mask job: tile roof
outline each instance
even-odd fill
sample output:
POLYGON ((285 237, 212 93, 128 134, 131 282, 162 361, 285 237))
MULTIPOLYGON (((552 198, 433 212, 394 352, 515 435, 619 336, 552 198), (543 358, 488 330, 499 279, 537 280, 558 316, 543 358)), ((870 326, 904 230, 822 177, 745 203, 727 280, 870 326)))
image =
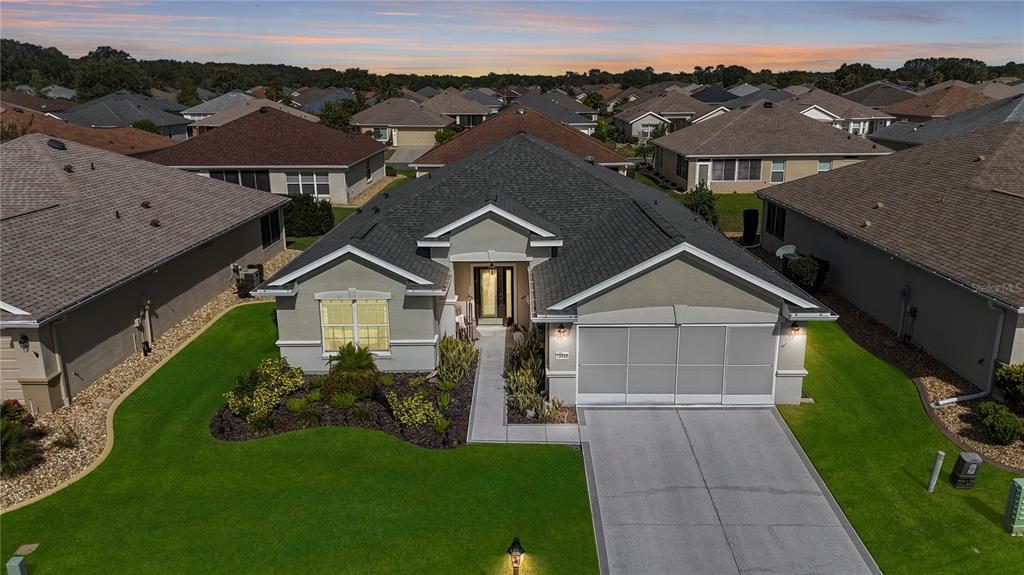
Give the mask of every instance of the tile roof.
POLYGON ((205 114, 212 115, 231 108, 239 104, 255 99, 256 97, 241 91, 232 91, 192 107, 182 110, 181 115, 201 115, 205 114))
POLYGON ((564 125, 525 105, 514 105, 473 128, 462 132, 431 149, 412 163, 422 165, 449 164, 518 133, 529 134, 582 157, 592 156, 598 164, 628 164, 627 160, 602 142, 575 129, 564 125))
POLYGON ((29 315, 0 314, 0 320, 47 321, 71 306, 143 273, 222 234, 285 204, 288 199, 72 142, 65 142, 65 151, 48 146, 49 135, 30 134, 1 145, 4 177, 0 183, 0 199, 5 210, 0 216, 0 233, 5 239, 0 245, 0 289, 5 303, 24 310, 29 315))
POLYGON ((888 81, 880 80, 865 85, 860 88, 840 94, 846 98, 872 108, 882 108, 917 96, 913 92, 904 89, 888 81))
POLYGON ((0 94, 0 103, 18 107, 39 112, 58 112, 73 108, 76 104, 70 100, 39 97, 21 92, 15 91, 2 91, 0 94))
POLYGON ((164 101, 125 91, 118 91, 76 106, 57 115, 62 119, 87 126, 106 127, 129 126, 140 120, 148 119, 158 127, 189 124, 191 122, 177 113, 186 107, 173 102, 164 101))
POLYGON ((664 116, 668 115, 691 114, 695 119, 716 109, 711 106, 680 91, 668 90, 654 97, 624 104, 619 107, 623 109, 614 118, 628 122, 632 122, 651 112, 664 116))
POLYGON ((161 135, 131 127, 94 128, 63 121, 41 113, 28 110, 19 110, 12 107, 3 107, 0 111, 0 122, 5 127, 15 126, 30 133, 46 134, 63 140, 67 140, 121 154, 132 155, 164 148, 174 145, 175 141, 161 135))
POLYGON ((1018 308, 1024 305, 1024 244, 1021 240, 1021 224, 1024 220, 1024 124, 1002 123, 976 131, 933 142, 837 170, 773 186, 760 191, 759 195, 806 215, 854 237, 1018 308))
POLYGON ((998 100, 945 117, 932 119, 926 122, 896 122, 869 135, 869 139, 885 145, 889 142, 898 143, 909 146, 923 144, 937 140, 971 132, 986 127, 1005 122, 1024 123, 1024 93, 1013 97, 998 100))
POLYGON ((367 109, 353 115, 350 120, 351 125, 356 126, 426 127, 442 128, 454 122, 454 119, 427 110, 419 103, 404 97, 396 97, 379 102, 367 109))
POLYGON ((889 149, 815 120, 788 108, 765 102, 759 102, 683 128, 655 140, 656 145, 689 157, 715 156, 798 155, 875 155, 892 153, 889 149))
POLYGON ((884 108, 884 112, 896 116, 927 117, 937 117, 948 116, 992 101, 994 99, 974 91, 957 86, 951 86, 893 104, 884 108))
POLYGON ((570 126, 596 126, 596 122, 569 110, 547 95, 534 93, 520 97, 515 101, 536 110, 551 118, 570 126))
POLYGON ((164 165, 182 167, 207 166, 347 166, 386 149, 385 145, 363 134, 346 133, 275 109, 265 108, 255 113, 248 114, 234 121, 168 148, 147 156, 147 160, 164 165))
POLYGON ((450 88, 439 92, 422 103, 423 109, 429 112, 442 115, 485 115, 490 113, 490 109, 479 103, 462 95, 457 88, 450 88))
POLYGON ((257 98, 242 103, 215 114, 188 124, 194 127, 218 127, 264 108, 270 108, 281 111, 308 121, 319 122, 319 117, 295 108, 289 105, 262 98, 257 98))
POLYGON ((801 94, 779 102, 779 105, 802 111, 812 106, 816 106, 843 119, 893 119, 889 115, 848 99, 817 88, 813 88, 801 94))
POLYGON ((450 270, 416 247, 416 241, 459 216, 491 204, 541 222, 547 229, 553 228, 564 243, 557 256, 531 267, 534 312, 541 310, 687 241, 776 287, 814 301, 769 267, 665 194, 600 166, 591 165, 573 154, 527 134, 517 134, 416 180, 389 194, 380 194, 297 257, 267 282, 281 278, 349 244, 443 287, 449 281, 450 270))

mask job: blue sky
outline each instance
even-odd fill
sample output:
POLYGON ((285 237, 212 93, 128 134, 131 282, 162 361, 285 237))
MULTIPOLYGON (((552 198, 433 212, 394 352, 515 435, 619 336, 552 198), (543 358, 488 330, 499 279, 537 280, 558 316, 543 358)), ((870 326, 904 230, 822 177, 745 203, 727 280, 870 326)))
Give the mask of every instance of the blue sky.
POLYGON ((695 65, 740 64, 750 68, 832 70, 843 62, 864 62, 894 68, 913 57, 944 56, 972 57, 994 64, 1024 60, 1024 2, 710 2, 460 2, 236 2, 53 0, 4 0, 0 6, 1 36, 58 48, 72 56, 80 56, 98 45, 111 45, 144 59, 164 58, 249 63, 266 62, 341 69, 356 66, 376 72, 455 73, 481 74, 486 72, 557 73, 601 68, 614 72, 650 65, 659 71, 692 71, 695 65))

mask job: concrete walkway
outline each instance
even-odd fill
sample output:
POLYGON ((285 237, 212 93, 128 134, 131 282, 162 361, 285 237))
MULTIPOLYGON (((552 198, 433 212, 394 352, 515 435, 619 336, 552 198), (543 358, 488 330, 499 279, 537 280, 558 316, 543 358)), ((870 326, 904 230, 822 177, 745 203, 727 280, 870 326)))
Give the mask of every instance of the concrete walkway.
POLYGON ((774 408, 656 409, 581 408, 581 436, 602 573, 607 574, 862 574, 879 573, 878 568, 774 408))
POLYGON ((539 424, 509 425, 506 420, 504 382, 501 375, 503 371, 506 332, 502 326, 478 326, 481 338, 476 344, 481 353, 473 397, 468 442, 509 443, 541 443, 580 444, 579 427, 575 424, 539 424))

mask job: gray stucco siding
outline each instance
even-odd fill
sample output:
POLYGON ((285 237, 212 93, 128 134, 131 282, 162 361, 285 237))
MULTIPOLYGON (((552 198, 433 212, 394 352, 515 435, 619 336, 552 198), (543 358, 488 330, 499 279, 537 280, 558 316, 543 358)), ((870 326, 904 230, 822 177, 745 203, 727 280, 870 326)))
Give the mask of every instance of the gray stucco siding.
POLYGON ((527 255, 529 237, 526 232, 515 228, 511 225, 490 217, 485 217, 465 227, 450 236, 450 246, 448 250, 448 256, 470 253, 478 253, 490 251, 527 255))

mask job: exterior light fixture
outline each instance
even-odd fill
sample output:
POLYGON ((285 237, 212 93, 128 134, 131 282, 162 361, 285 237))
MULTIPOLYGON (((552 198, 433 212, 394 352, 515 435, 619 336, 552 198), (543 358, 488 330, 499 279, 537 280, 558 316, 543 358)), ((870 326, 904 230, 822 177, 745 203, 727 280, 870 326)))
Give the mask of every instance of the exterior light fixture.
POLYGON ((519 572, 522 562, 524 551, 519 538, 515 537, 512 543, 508 549, 508 552, 513 570, 513 575, 519 575, 519 572))
POLYGON ((568 335, 568 330, 565 325, 560 323, 556 331, 556 334, 559 339, 564 340, 568 335))
POLYGON ((26 334, 22 333, 20 335, 18 340, 20 345, 24 348, 28 346, 29 342, 29 338, 26 334))
POLYGON ((489 275, 493 275, 492 276, 496 274, 496 267, 493 262, 489 262, 488 271, 489 275))
POLYGON ((798 335, 800 331, 800 328, 796 322, 793 322, 791 326, 791 331, 792 335, 798 335))

